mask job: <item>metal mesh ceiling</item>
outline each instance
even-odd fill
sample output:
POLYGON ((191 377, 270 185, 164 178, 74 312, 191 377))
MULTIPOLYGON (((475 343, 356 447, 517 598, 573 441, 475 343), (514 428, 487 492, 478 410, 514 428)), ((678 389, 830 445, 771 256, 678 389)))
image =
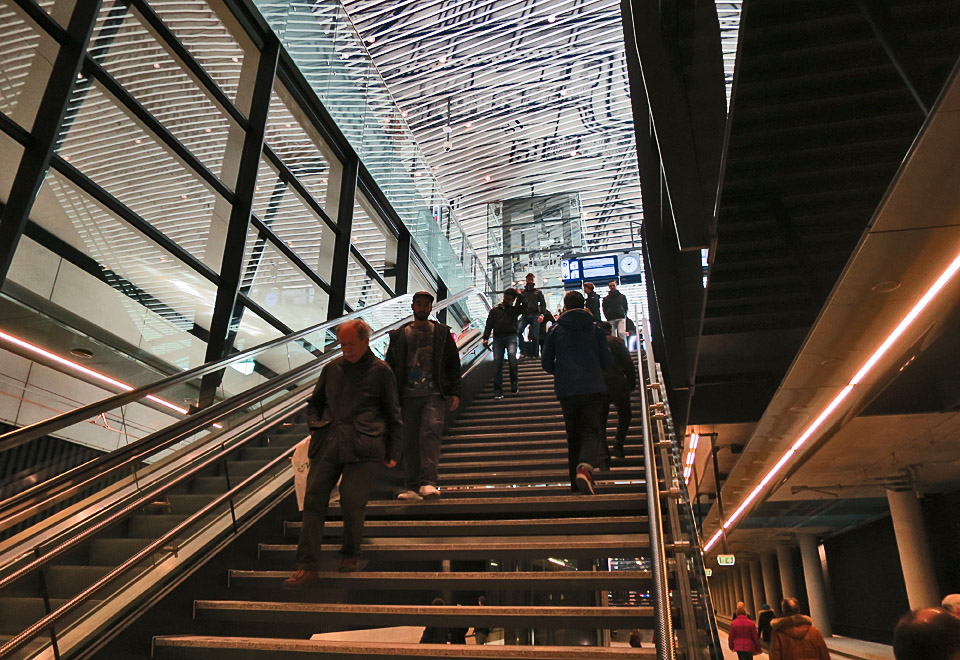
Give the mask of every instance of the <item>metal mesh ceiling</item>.
POLYGON ((630 104, 619 2, 610 0, 344 0, 345 6, 416 137, 460 221, 482 257, 486 252, 486 203, 497 200, 565 192, 580 192, 585 221, 586 246, 590 251, 639 247, 642 209, 632 113, 630 104))

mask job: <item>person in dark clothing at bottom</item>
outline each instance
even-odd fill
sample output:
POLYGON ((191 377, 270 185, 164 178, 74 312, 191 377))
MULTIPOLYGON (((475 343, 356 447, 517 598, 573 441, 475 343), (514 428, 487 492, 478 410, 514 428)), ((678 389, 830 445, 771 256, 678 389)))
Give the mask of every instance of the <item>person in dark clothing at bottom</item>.
MULTIPOLYGON (((490 627, 474 627, 475 641, 477 645, 485 645, 489 637, 490 631, 490 627)), ((485 596, 482 595, 478 597, 478 606, 487 606, 487 600, 485 596)))
MULTIPOLYGON (((424 629, 419 644, 446 644, 448 640, 449 632, 446 627, 439 627, 429 626, 424 629)), ((431 606, 445 606, 445 601, 438 597, 431 602, 431 606)))
POLYGON ((757 622, 758 632, 763 642, 770 643, 772 628, 771 623, 775 615, 772 609, 771 605, 764 603, 758 613, 757 622))
POLYGON ((518 342, 518 318, 525 308, 522 302, 517 301, 518 293, 514 288, 508 288, 503 293, 503 301, 491 310, 488 315, 483 336, 483 344, 486 349, 489 345, 489 339, 492 332, 493 337, 494 377, 494 398, 502 398, 503 394, 502 381, 502 366, 505 352, 507 353, 511 388, 511 394, 519 393, 517 352, 518 342))
POLYGON ((625 459, 624 443, 632 420, 631 399, 630 394, 637 386, 637 369, 623 340, 612 336, 612 325, 608 322, 602 322, 601 326, 606 336, 607 345, 614 359, 612 365, 603 371, 607 394, 605 411, 604 430, 607 426, 606 422, 609 416, 610 404, 616 406, 618 417, 618 425, 611 453, 615 458, 625 459))
POLYGON ((592 472, 605 457, 602 447, 604 440, 603 424, 606 389, 602 370, 612 365, 613 359, 602 331, 591 314, 584 307, 584 298, 579 291, 570 291, 564 297, 564 311, 547 337, 540 363, 544 370, 554 375, 555 393, 561 404, 568 444, 568 459, 571 490, 585 494, 595 494, 592 472))
POLYGON ((319 582, 317 558, 320 551, 325 519, 332 490, 340 479, 340 502, 343 519, 342 559, 339 568, 341 572, 358 571, 366 505, 381 462, 393 469, 400 458, 402 426, 396 381, 390 368, 369 350, 370 327, 362 320, 349 320, 337 327, 342 354, 323 369, 307 408, 311 437, 309 449, 310 464, 303 510, 303 523, 297 550, 297 571, 283 583, 285 587, 303 587, 319 582))
POLYGON ((894 629, 893 640, 893 652, 896 660, 960 660, 960 620, 952 614, 937 608, 915 609, 900 618, 894 629))

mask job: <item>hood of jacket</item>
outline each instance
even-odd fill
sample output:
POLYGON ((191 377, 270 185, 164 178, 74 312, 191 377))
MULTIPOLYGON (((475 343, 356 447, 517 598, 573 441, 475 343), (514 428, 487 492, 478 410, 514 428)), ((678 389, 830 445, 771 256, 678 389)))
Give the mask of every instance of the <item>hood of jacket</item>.
POLYGON ((571 330, 581 331, 586 329, 595 323, 596 319, 587 309, 574 309, 564 312, 556 321, 556 323, 571 330))
POLYGON ((800 614, 793 615, 773 620, 771 624, 773 631, 778 631, 800 640, 806 636, 813 624, 811 617, 800 614))

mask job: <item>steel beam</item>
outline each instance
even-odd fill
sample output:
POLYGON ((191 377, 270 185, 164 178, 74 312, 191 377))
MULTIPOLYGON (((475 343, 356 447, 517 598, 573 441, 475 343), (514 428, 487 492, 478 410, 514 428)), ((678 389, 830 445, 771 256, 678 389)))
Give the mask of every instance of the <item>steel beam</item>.
POLYGON ((57 54, 32 127, 30 142, 26 145, 11 187, 12 194, 0 217, 0 286, 6 278, 37 195, 50 165, 70 99, 75 87, 101 4, 100 0, 90 0, 76 3, 66 30, 66 36, 57 54))
POLYGON ((332 264, 330 297, 328 303, 328 320, 332 320, 344 314, 345 297, 352 233, 352 224, 359 168, 359 158, 354 154, 343 163, 338 202, 337 225, 340 231, 336 239, 332 264))

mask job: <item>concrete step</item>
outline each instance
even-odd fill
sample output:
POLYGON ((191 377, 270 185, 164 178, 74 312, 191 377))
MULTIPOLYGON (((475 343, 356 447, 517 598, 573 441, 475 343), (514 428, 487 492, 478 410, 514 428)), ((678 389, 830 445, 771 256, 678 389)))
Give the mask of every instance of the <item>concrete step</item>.
MULTIPOLYGON (((488 497, 489 489, 478 489, 475 497, 465 497, 461 491, 451 491, 440 498, 413 502, 394 500, 373 500, 367 506, 367 520, 389 517, 461 515, 470 515, 492 520, 517 517, 528 514, 538 517, 559 513, 571 516, 581 514, 621 513, 636 514, 646 512, 646 495, 642 486, 633 486, 633 491, 627 494, 611 493, 599 493, 594 496, 573 495, 568 489, 558 493, 542 489, 503 489, 506 496, 488 497)), ((328 509, 328 516, 342 516, 338 503, 328 509)))
MULTIPOLYGON (((504 469, 501 463, 485 463, 490 469, 472 472, 449 468, 440 471, 440 487, 455 485, 484 484, 501 484, 532 485, 563 482, 569 483, 567 461, 554 463, 553 469, 535 470, 530 469, 519 471, 512 469, 504 469)), ((594 473, 595 483, 608 481, 631 480, 638 481, 644 479, 645 473, 642 467, 623 467, 594 473)))
MULTIPOLYGON (((565 437, 557 439, 536 439, 528 437, 511 441, 492 441, 488 438, 483 441, 473 442, 462 442, 445 438, 442 448, 443 457, 461 454, 480 453, 486 454, 503 452, 505 456, 513 452, 549 450, 559 449, 566 453, 567 445, 565 437)), ((638 435, 628 435, 625 445, 628 455, 634 454, 641 455, 642 437, 638 435)))
MULTIPOLYGON (((440 465, 441 478, 467 472, 486 472, 494 479, 499 475, 505 472, 522 472, 518 476, 534 478, 547 473, 552 473, 558 470, 564 475, 568 469, 567 451, 562 453, 548 454, 538 458, 523 458, 499 456, 492 457, 488 456, 488 460, 456 461, 441 460, 440 465)), ((643 459, 638 457, 630 457, 623 459, 616 459, 616 467, 611 471, 614 475, 628 468, 639 468, 642 475, 643 459)))
MULTIPOLYGON (((523 590, 556 591, 637 590, 646 589, 651 578, 650 571, 603 571, 593 572, 551 571, 544 572, 360 572, 347 574, 335 572, 321 573, 320 588, 342 588, 356 590, 394 590, 441 591, 445 589, 477 591, 500 591, 523 590)), ((291 571, 259 571, 229 570, 228 583, 229 587, 271 589, 281 587, 282 581, 290 576, 291 571)))
MULTIPOLYGON (((456 445, 463 442, 474 442, 494 440, 498 442, 514 444, 531 440, 565 440, 566 436, 563 431, 548 431, 532 433, 528 432, 524 433, 516 432, 499 434, 493 431, 485 433, 465 433, 454 435, 445 435, 443 445, 456 445)), ((642 440, 642 431, 640 427, 634 427, 628 432, 627 441, 636 444, 642 440)), ((608 428, 608 438, 613 436, 608 428)))
MULTIPOLYGON (((361 549, 363 556, 370 559, 387 559, 399 561, 442 559, 535 559, 556 556, 567 558, 608 558, 639 556, 650 545, 647 534, 622 534, 595 535, 582 539, 569 536, 533 536, 487 537, 464 536, 443 538, 425 537, 378 539, 365 539, 361 549)), ((294 561, 296 553, 296 544, 268 544, 262 543, 257 546, 260 559, 271 561, 294 561)), ((330 544, 321 550, 319 558, 332 556, 340 551, 340 544, 330 544)))
POLYGON ((360 642, 262 638, 198 636, 187 635, 171 637, 153 637, 153 657, 163 660, 302 660, 309 658, 328 660, 408 660, 412 658, 441 658, 457 660, 486 660, 496 658, 511 660, 632 660, 638 658, 656 658, 656 651, 652 648, 575 647, 541 646, 467 645, 463 646, 385 642, 360 642))
MULTIPOLYGON (((498 501, 500 498, 511 499, 516 496, 532 496, 542 498, 553 498, 565 496, 586 497, 578 492, 574 493, 565 473, 563 477, 545 484, 488 484, 479 482, 456 484, 458 483, 444 484, 441 477, 441 489, 445 497, 498 501)), ((598 493, 619 497, 644 491, 645 486, 642 480, 620 483, 602 480, 595 474, 595 483, 598 493)), ((415 502, 411 505, 423 505, 425 502, 415 502)), ((495 507, 500 511, 500 504, 495 507)))
POLYGON ((509 628, 578 628, 582 629, 633 628, 652 625, 654 610, 650 607, 619 607, 457 606, 378 605, 283 602, 198 600, 194 604, 195 618, 200 621, 313 624, 321 620, 325 625, 380 626, 426 625, 447 627, 484 625, 509 628))
MULTIPOLYGON (((491 521, 415 519, 376 521, 366 521, 363 534, 368 538, 407 537, 412 535, 437 537, 462 536, 466 533, 472 536, 500 536, 541 534, 606 534, 638 532, 647 530, 648 520, 646 516, 598 516, 590 517, 508 519, 491 521)), ((342 535, 343 521, 327 521, 324 527, 324 536, 338 537, 342 535)), ((303 525, 298 521, 284 521, 284 533, 287 538, 297 538, 303 525)))

